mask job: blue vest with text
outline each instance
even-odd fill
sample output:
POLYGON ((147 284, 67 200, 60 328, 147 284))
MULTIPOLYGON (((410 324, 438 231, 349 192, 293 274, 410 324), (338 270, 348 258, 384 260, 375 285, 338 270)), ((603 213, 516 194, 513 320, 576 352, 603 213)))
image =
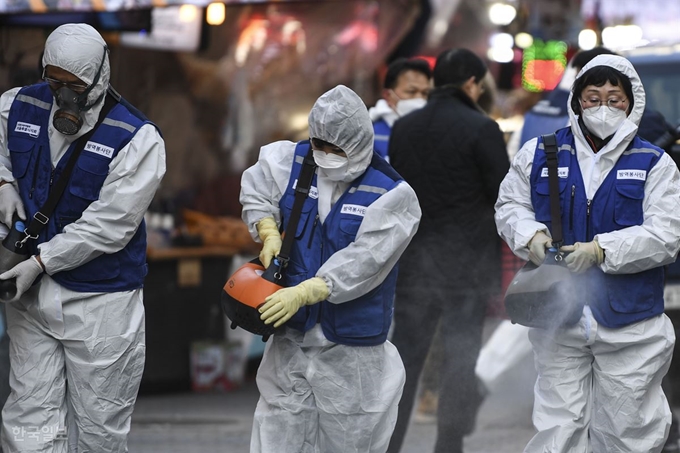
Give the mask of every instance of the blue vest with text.
MULTIPOLYGON (((323 224, 319 221, 317 179, 315 174, 309 195, 305 201, 295 237, 286 274, 287 286, 293 286, 315 276, 318 270, 334 253, 347 247, 354 241, 366 209, 383 194, 395 187, 402 179, 392 167, 374 153, 372 161, 365 173, 352 183, 331 209, 323 224)), ((288 326, 304 332, 320 322, 327 339, 339 344, 363 346, 377 345, 385 342, 393 314, 393 303, 398 269, 396 265, 381 284, 357 299, 336 304, 325 301, 309 306, 302 307, 288 322, 288 326)), ((288 234, 287 223, 291 215, 294 199, 294 188, 301 170, 303 160, 309 149, 309 143, 305 141, 298 143, 288 186, 279 203, 283 218, 284 231, 288 234)))
MULTIPOLYGON (((662 150, 636 136, 608 174, 592 199, 588 200, 576 154, 574 138, 569 127, 556 131, 558 150, 558 169, 564 245, 592 241, 597 234, 606 233, 642 224, 644 220, 643 203, 647 176, 663 154, 662 150)), ((596 320, 605 327, 617 328, 661 314, 664 308, 663 292, 664 278, 663 266, 632 274, 607 274, 594 265, 581 275, 574 275, 575 284, 589 305, 596 320)), ((539 138, 531 173, 531 198, 536 220, 552 228, 550 212, 549 185, 543 141, 539 138)))
POLYGON ((391 127, 382 119, 373 123, 374 133, 374 149, 377 154, 384 159, 388 160, 389 140, 391 131, 391 127))
MULTIPOLYGON (((48 124, 54 96, 46 83, 21 88, 10 109, 8 123, 8 147, 12 165, 12 172, 18 184, 20 194, 29 219, 37 212, 47 199, 51 186, 61 175, 75 147, 75 140, 53 170, 51 161, 48 132, 48 124)), ((99 193, 108 174, 110 163, 130 141, 141 126, 150 122, 123 100, 114 106, 86 144, 75 165, 68 184, 48 222, 36 241, 30 241, 33 255, 38 253, 37 245, 48 241, 62 232, 66 226, 78 220, 91 203, 99 199, 99 193)), ((147 272, 146 255, 146 229, 143 221, 124 249, 112 254, 103 254, 76 268, 51 275, 53 279, 70 290, 81 292, 112 292, 125 291, 141 288, 147 272)))

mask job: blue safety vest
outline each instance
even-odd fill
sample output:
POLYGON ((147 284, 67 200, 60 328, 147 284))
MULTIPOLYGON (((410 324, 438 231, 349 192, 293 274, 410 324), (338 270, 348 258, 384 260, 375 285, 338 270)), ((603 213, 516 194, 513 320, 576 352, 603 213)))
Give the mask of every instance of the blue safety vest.
MULTIPOLYGON (((48 132, 48 124, 54 96, 46 83, 23 87, 17 95, 10 109, 8 121, 8 145, 12 168, 26 212, 30 219, 46 201, 53 182, 59 179, 75 146, 75 140, 53 170, 51 161, 48 132)), ((36 241, 30 241, 32 254, 38 254, 37 245, 48 241, 63 231, 64 227, 78 220, 91 203, 99 199, 99 193, 109 173, 109 165, 123 147, 127 145, 141 126, 150 122, 123 100, 114 106, 86 144, 74 168, 67 186, 48 222, 36 241)), ((133 290, 142 287, 144 278, 147 273, 146 254, 146 229, 143 221, 125 248, 113 254, 104 254, 74 269, 56 273, 51 278, 70 290, 82 292, 112 292, 133 290)))
MULTIPOLYGON (((660 159, 664 151, 636 136, 618 160, 592 198, 588 200, 576 154, 574 138, 570 127, 557 130, 559 184, 564 245, 592 241, 597 234, 610 232, 641 224, 644 220, 643 201, 647 176, 660 159)), ((633 274, 607 274, 594 265, 581 275, 574 275, 575 285, 589 304, 595 318, 603 326, 611 328, 621 327, 662 313, 664 308, 663 292, 664 270, 660 267, 633 274)), ((543 142, 539 139, 531 173, 531 198, 536 220, 546 225, 552 230, 549 194, 549 181, 543 142)))
POLYGON ((391 131, 391 127, 387 123, 385 120, 381 119, 373 123, 374 133, 374 149, 378 155, 384 159, 388 160, 389 140, 391 131))
MULTIPOLYGON (((366 209, 383 194, 393 189, 402 179, 392 167, 374 153, 371 163, 364 174, 353 182, 333 206, 323 224, 319 221, 317 179, 315 174, 309 195, 305 201, 293 244, 286 273, 286 286, 293 286, 315 276, 318 270, 334 253, 347 247, 352 243, 363 220, 366 209)), ((398 266, 394 267, 380 285, 357 299, 337 304, 326 301, 303 307, 288 321, 287 326, 305 332, 320 322, 325 336, 331 341, 340 344, 366 346, 385 343, 391 322, 398 266)), ((291 215, 295 195, 294 191, 302 166, 303 159, 308 154, 309 142, 304 140, 296 146, 295 157, 288 186, 279 203, 283 218, 284 231, 288 234, 287 223, 291 215)))

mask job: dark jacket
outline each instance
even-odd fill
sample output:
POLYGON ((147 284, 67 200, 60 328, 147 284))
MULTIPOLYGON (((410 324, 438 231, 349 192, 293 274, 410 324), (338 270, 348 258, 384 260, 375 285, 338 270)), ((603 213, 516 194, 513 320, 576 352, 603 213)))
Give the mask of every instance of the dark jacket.
POLYGON ((456 88, 434 89, 426 106, 398 120, 393 127, 389 150, 392 165, 415 190, 423 212, 419 230, 400 261, 399 287, 414 287, 435 285, 445 291, 474 289, 492 293, 499 290, 500 272, 500 241, 494 222, 494 207, 500 183, 508 171, 509 165, 504 138, 496 122, 483 113, 469 97, 456 88))

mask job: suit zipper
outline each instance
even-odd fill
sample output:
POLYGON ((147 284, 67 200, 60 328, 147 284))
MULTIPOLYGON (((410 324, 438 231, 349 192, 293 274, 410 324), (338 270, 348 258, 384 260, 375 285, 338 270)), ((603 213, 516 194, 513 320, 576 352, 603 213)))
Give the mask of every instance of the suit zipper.
POLYGON ((592 200, 588 199, 587 202, 586 218, 587 222, 586 227, 586 241, 590 241, 590 216, 592 205, 592 200))
POLYGON ((40 157, 42 149, 42 146, 39 146, 37 156, 33 173, 32 182, 28 197, 32 200, 32 196, 35 189, 40 162, 40 157))
POLYGON ((309 250, 311 247, 314 236, 315 229, 317 225, 319 219, 319 215, 317 214, 313 223, 307 246, 309 250))
POLYGON ((570 215, 569 220, 570 230, 573 230, 573 222, 574 212, 573 214, 574 209, 575 191, 575 185, 572 185, 571 190, 570 211, 570 215))
MULTIPOLYGON (((317 320, 317 324, 321 323, 322 313, 322 309, 324 305, 324 304, 320 303, 316 305, 318 306, 317 320)), ((320 245, 321 261, 323 261, 323 236, 321 242, 320 240, 320 245)), ((319 215, 317 214, 314 224, 313 228, 314 230, 314 226, 316 226, 319 215)))

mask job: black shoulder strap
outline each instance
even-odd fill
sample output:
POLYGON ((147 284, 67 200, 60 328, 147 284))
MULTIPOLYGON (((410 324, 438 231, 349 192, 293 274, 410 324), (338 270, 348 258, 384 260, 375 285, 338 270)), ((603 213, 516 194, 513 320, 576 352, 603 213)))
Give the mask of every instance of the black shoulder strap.
POLYGON ((286 231, 283 238, 282 246, 278 255, 279 266, 282 270, 288 263, 290 256, 289 256, 294 240, 304 203, 309 193, 315 171, 317 167, 313 158, 313 152, 310 145, 308 152, 303 161, 303 165, 295 189, 295 195, 294 202, 290 218, 288 222, 286 231))
POLYGON ((558 159, 557 155, 558 151, 556 138, 555 134, 548 134, 542 136, 546 155, 549 181, 550 204, 552 228, 551 230, 553 247, 559 248, 562 244, 563 240, 559 192, 558 165, 558 159))
POLYGON ((71 174, 78 158, 85 146, 87 142, 106 117, 117 101, 110 93, 105 96, 105 101, 96 123, 92 129, 78 139, 71 155, 64 170, 51 190, 47 199, 41 208, 32 217, 28 226, 24 232, 25 236, 23 243, 29 239, 37 239, 42 229, 46 226, 70 179, 71 174))

